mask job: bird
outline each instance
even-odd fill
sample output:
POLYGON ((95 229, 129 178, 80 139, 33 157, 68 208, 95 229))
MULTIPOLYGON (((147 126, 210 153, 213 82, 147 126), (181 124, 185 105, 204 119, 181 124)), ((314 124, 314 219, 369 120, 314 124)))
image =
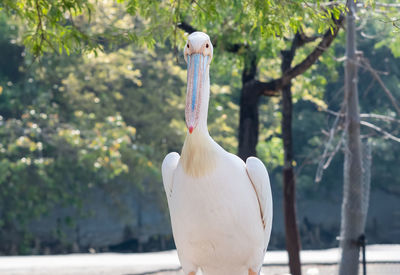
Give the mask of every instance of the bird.
POLYGON ((226 151, 212 139, 208 131, 207 122, 210 88, 209 68, 213 55, 213 46, 208 35, 202 32, 194 32, 189 35, 184 50, 184 58, 187 63, 187 83, 185 113, 187 132, 180 156, 177 152, 168 153, 162 162, 162 177, 171 219, 172 232, 181 266, 185 275, 195 275, 200 270, 203 275, 256 275, 260 272, 270 237, 272 225, 272 195, 268 173, 262 161, 255 157, 249 157, 245 162, 237 156, 226 151))

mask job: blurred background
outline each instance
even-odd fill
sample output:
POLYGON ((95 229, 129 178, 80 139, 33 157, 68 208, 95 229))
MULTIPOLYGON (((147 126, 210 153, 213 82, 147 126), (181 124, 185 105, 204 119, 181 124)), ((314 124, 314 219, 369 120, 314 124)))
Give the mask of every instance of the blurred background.
MULTIPOLYGON (((185 4, 197 13, 184 13, 179 19, 158 7, 135 15, 131 9, 144 10, 145 4, 131 5, 134 1, 85 1, 69 15, 61 10, 59 16, 50 8, 40 16, 32 6, 21 6, 30 14, 19 14, 11 1, 5 1, 0 12, 0 255, 35 255, 80 252, 144 252, 174 249, 167 206, 160 173, 161 162, 168 151, 180 152, 186 133, 184 110, 186 86, 186 65, 183 59, 182 47, 190 27, 207 31, 215 45, 214 58, 211 64, 211 94, 208 123, 211 136, 230 153, 238 154, 241 95, 247 76, 266 82, 281 76, 282 51, 291 48, 293 35, 286 35, 279 28, 295 29, 302 23, 306 35, 313 38, 297 50, 292 63, 297 64, 315 49, 326 31, 334 28, 322 18, 315 24, 280 16, 269 20, 279 26, 247 33, 242 30, 252 22, 242 20, 239 10, 243 7, 232 4, 213 15, 207 6, 204 18, 200 16, 202 8, 193 3, 185 4), (58 16, 69 22, 57 30, 50 24, 61 21, 58 16), (235 49, 228 45, 246 45, 235 49), (187 25, 177 23, 184 18, 187 25), (86 3, 91 10, 86 12, 86 3)), ((343 196, 343 148, 340 144, 344 124, 335 122, 343 102, 345 32, 341 30, 321 57, 305 72, 292 80, 293 116, 293 167, 296 179, 297 219, 302 249, 317 249, 337 247, 340 233, 341 207, 343 196)), ((377 128, 361 127, 361 137, 371 147, 370 198, 365 232, 369 243, 389 244, 400 243, 400 170, 399 121, 395 105, 384 89, 390 91, 396 102, 400 97, 400 36, 398 26, 386 20, 378 5, 376 9, 360 7, 357 23, 357 48, 373 69, 372 73, 365 64, 359 68, 358 88, 361 117, 377 128)), ((284 162, 284 151, 282 139, 282 106, 279 94, 258 97, 259 136, 255 146, 257 154, 269 171, 274 200, 274 221, 269 250, 285 250, 282 171, 284 162)), ((299 14, 313 23, 308 10, 299 14)), ((397 6, 389 12, 397 14, 397 6)))

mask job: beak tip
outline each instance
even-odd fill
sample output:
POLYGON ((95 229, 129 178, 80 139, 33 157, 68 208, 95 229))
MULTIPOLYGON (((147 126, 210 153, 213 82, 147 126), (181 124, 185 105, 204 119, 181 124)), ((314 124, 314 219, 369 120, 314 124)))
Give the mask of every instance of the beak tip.
POLYGON ((194 128, 191 126, 189 128, 189 133, 191 134, 192 133, 194 128))

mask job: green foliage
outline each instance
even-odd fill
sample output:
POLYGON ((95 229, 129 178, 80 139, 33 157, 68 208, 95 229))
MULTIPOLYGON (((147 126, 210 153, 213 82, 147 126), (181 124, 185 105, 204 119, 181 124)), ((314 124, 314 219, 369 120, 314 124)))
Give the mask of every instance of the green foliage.
MULTIPOLYGON (((400 32, 398 31, 391 31, 391 35, 387 37, 386 37, 376 44, 375 47, 376 48, 378 49, 382 47, 387 47, 391 50, 393 54, 396 58, 400 57, 400 32)), ((386 26, 381 27, 381 32, 382 31, 384 31, 392 28, 390 27, 386 25, 386 26), (383 28, 386 30, 382 30, 383 28)), ((379 29, 378 32, 379 34, 379 29)))
POLYGON ((373 20, 380 23, 375 25, 375 28, 370 30, 374 32, 367 35, 371 36, 378 36, 383 33, 388 34, 382 39, 376 43, 375 47, 379 48, 384 46, 389 47, 393 54, 396 58, 400 57, 400 16, 399 18, 400 5, 395 3, 389 0, 384 0, 378 2, 372 1, 368 1, 373 7, 373 11, 365 10, 361 10, 361 12, 364 17, 364 21, 369 20, 369 21, 373 20))
POLYGON ((87 0, 82 0, 78 1, 68 0, 55 1, 39 0, 30 1, 24 0, 5 0, 0 4, 0 8, 13 17, 21 19, 24 23, 25 28, 23 38, 25 43, 35 55, 40 54, 44 51, 52 50, 62 52, 64 49, 68 54, 71 48, 78 49, 83 47, 89 49, 93 49, 97 47, 94 43, 90 43, 83 45, 81 41, 85 41, 90 42, 88 35, 81 32, 74 24, 72 18, 83 14, 85 11, 90 13, 94 6, 87 0))
MULTIPOLYGON (((154 68, 141 61, 152 56, 147 53, 135 54, 130 50, 122 49, 109 53, 90 54, 83 56, 43 56, 40 63, 31 63, 32 57, 12 42, 18 39, 18 34, 0 20, 3 39, 0 46, 8 52, 14 53, 10 60, 22 55, 26 57, 18 63, 10 63, 11 75, 8 70, 0 75, 0 160, 1 164, 0 189, 0 237, 2 250, 9 250, 13 240, 7 238, 11 235, 22 234, 30 220, 47 213, 56 205, 67 205, 79 208, 89 188, 103 188, 111 192, 117 192, 121 188, 119 183, 136 186, 140 193, 155 187, 161 192, 159 169, 161 154, 153 148, 160 148, 163 134, 161 130, 171 116, 167 109, 160 111, 165 103, 166 96, 161 98, 148 92, 150 87, 140 93, 135 92, 148 83, 156 85, 174 77, 180 82, 181 68, 169 74, 167 70, 162 70, 166 64, 153 62, 154 68), (145 130, 152 128, 148 120, 138 121, 144 108, 131 110, 133 103, 146 103, 159 109, 151 112, 158 115, 153 119, 160 122, 157 126, 159 139, 152 144, 145 130), (143 77, 140 70, 132 65, 137 63, 154 72, 155 76, 160 71, 164 72, 162 81, 152 82, 158 77, 151 78, 143 77), (141 185, 145 179, 150 183, 149 187, 141 185), (157 102, 151 102, 155 99, 161 99, 157 102)), ((159 92, 177 92, 173 86, 176 82, 171 81, 170 88, 159 92)), ((169 135, 173 142, 178 142, 179 138, 174 133, 169 135)), ((166 58, 165 63, 172 64, 172 55, 166 58)), ((172 144, 168 143, 162 153, 166 152, 172 144)), ((155 52, 151 58, 155 61, 155 52)))
MULTIPOLYGON (((48 213, 56 205, 67 205, 79 208, 87 193, 93 188, 101 188, 114 195, 124 191, 127 185, 133 185, 139 192, 160 194, 159 202, 163 203, 163 194, 159 167, 165 155, 171 151, 180 151, 187 130, 183 120, 184 113, 186 70, 183 58, 177 63, 170 47, 158 47, 144 50, 133 45, 97 53, 49 55, 43 55, 38 62, 31 62, 36 58, 13 41, 19 41, 18 24, 6 24, 7 17, 0 21, 0 30, 3 34, 0 46, 6 51, 14 54, 6 58, 23 57, 0 75, 0 160, 1 164, 0 189, 0 224, 2 245, 0 249, 7 250, 10 244, 6 237, 12 234, 27 234, 25 227, 31 220, 48 213)), ((236 135, 238 108, 236 104, 231 102, 232 95, 238 93, 238 87, 229 87, 232 76, 217 73, 226 70, 226 66, 235 66, 236 60, 228 59, 213 63, 212 70, 220 76, 215 80, 221 84, 212 86, 212 102, 210 106, 210 129, 215 139, 230 151, 235 153, 237 145, 236 135)), ((236 82, 240 83, 239 74, 235 73, 236 82)), ((25 244, 20 242, 21 254, 25 244)), ((100 26, 88 26, 89 30, 100 26)))
MULTIPOLYGON (((21 34, 20 38, 23 43, 35 57, 39 56, 46 52, 65 53, 69 55, 72 52, 96 52, 103 51, 105 47, 109 47, 115 44, 134 43, 153 45, 154 41, 150 34, 139 31, 138 28, 141 24, 120 9, 121 4, 117 4, 113 1, 81 0, 62 0, 58 1, 46 0, 5 0, 0 3, 0 12, 19 22, 21 34), (113 21, 103 24, 104 20, 109 15, 113 15, 113 21)), ((127 11, 131 10, 128 4, 127 11)))
POLYGON ((214 1, 206 0, 190 1, 186 0, 178 1, 163 0, 159 1, 120 0, 116 1, 74 0, 51 1, 47 0, 36 0, 32 1, 24 0, 4 0, 0 5, 0 9, 21 22, 24 42, 35 56, 51 51, 62 53, 93 51, 97 51, 116 43, 120 44, 128 41, 153 47, 156 41, 164 41, 168 38, 177 43, 183 43, 182 32, 178 30, 178 24, 184 21, 209 32, 213 37, 217 37, 222 50, 225 41, 232 43, 242 43, 262 49, 267 47, 271 37, 283 37, 304 29, 311 23, 320 32, 325 31, 327 25, 332 24, 331 18, 337 18, 345 6, 341 5, 322 7, 320 1, 305 2, 300 0, 282 2, 274 0, 231 1, 223 0, 214 1), (97 24, 108 14, 118 13, 122 21, 130 21, 129 25, 123 24, 118 24, 117 20, 111 24, 105 25, 97 24), (100 25, 100 28, 86 29, 91 25, 100 25), (117 8, 119 4, 123 9, 117 8))

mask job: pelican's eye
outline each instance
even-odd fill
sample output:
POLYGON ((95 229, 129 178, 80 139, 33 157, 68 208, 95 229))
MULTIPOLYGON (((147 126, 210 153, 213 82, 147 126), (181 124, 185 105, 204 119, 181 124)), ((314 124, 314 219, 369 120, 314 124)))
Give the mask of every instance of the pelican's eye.
POLYGON ((209 48, 209 44, 207 42, 206 47, 207 48, 209 48))
POLYGON ((187 44, 187 48, 189 48, 189 44, 187 44))

